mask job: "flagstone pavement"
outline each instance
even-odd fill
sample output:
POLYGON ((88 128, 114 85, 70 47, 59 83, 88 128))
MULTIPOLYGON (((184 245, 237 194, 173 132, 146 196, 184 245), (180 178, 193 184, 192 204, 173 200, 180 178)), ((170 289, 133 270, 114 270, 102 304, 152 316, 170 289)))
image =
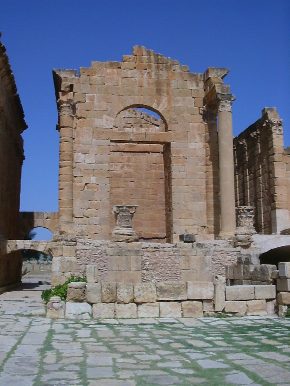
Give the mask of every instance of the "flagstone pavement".
POLYGON ((57 385, 108 386, 179 385, 290 385, 290 319, 261 317, 180 319, 108 320, 51 320, 44 317, 44 309, 40 299, 40 292, 29 289, 22 291, 13 291, 0 295, 0 386, 38 386, 57 385))

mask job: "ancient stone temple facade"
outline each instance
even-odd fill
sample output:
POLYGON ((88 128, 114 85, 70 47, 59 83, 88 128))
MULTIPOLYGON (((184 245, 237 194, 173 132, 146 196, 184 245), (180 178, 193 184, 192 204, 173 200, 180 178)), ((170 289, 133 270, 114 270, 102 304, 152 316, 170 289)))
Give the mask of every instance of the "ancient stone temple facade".
POLYGON ((231 106, 233 99, 229 87, 222 82, 228 70, 210 68, 203 74, 191 73, 187 66, 137 46, 131 55, 124 56, 122 62, 93 62, 91 68, 80 68, 80 73, 69 70, 54 71, 54 76, 59 114, 60 150, 60 190, 59 211, 61 232, 88 237, 98 240, 112 240, 112 231, 114 227, 114 216, 112 212, 114 205, 138 205, 133 222, 141 241, 177 242, 186 233, 207 237, 220 236, 234 236, 235 230, 234 168, 232 140, 231 106), (145 108, 155 112, 157 118, 153 119, 141 110, 145 108))
MULTIPOLYGON (((229 86, 222 81, 229 71, 224 68, 209 68, 203 73, 192 73, 187 66, 137 45, 131 55, 124 55, 121 62, 92 62, 91 66, 78 70, 53 70, 58 112, 59 150, 59 213, 18 213, 23 235, 33 226, 40 225, 50 228, 54 235, 52 241, 45 243, 16 240, 7 240, 6 253, 29 248, 48 252, 53 256, 52 285, 62 283, 72 275, 85 275, 89 283, 72 286, 69 301, 84 303, 84 314, 94 312, 95 317, 143 317, 148 310, 149 316, 188 316, 225 310, 231 313, 271 313, 276 311, 276 280, 284 280, 277 291, 288 291, 288 278, 284 276, 285 266, 279 274, 275 265, 260 264, 259 258, 274 248, 290 246, 289 225, 290 179, 289 156, 283 148, 282 122, 274 108, 265 108, 259 120, 233 140, 232 130, 232 106, 234 99, 229 86), (244 286, 240 296, 238 285, 244 286)), ((62 307, 55 298, 50 305, 51 315, 62 307)), ((68 304, 67 313, 73 312, 68 304)))

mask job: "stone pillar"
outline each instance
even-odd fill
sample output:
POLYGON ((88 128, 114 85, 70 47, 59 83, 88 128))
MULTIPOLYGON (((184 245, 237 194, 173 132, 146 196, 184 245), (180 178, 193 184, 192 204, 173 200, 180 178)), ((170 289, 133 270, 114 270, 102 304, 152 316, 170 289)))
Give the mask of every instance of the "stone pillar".
POLYGON ((218 134, 219 156, 219 174, 220 196, 220 211, 221 215, 220 222, 220 238, 226 238, 234 235, 236 226, 235 211, 235 200, 234 177, 233 137, 232 134, 232 117, 231 106, 234 99, 232 95, 228 94, 217 94, 218 102, 218 134))
POLYGON ((59 226, 60 234, 65 235, 71 235, 73 232, 73 135, 74 113, 74 107, 71 101, 62 102, 62 100, 59 105, 59 123, 58 128, 60 135, 59 144, 59 226))

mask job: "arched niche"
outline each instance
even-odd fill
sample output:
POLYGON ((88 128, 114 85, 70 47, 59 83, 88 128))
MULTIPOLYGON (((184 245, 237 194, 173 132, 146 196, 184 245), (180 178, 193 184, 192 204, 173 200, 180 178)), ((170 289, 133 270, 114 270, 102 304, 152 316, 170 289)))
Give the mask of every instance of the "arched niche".
MULTIPOLYGON (((162 141, 162 137, 158 138, 158 133, 164 133, 168 129, 166 121, 161 113, 155 109, 147 106, 137 104, 128 106, 120 111, 115 117, 114 130, 125 133, 133 133, 131 137, 126 134, 127 139, 111 140, 110 145, 110 163, 109 167, 110 177, 110 209, 117 205, 137 205, 137 209, 133 219, 133 226, 139 237, 140 241, 161 242, 171 242, 171 230, 172 226, 171 213, 171 148, 170 143, 162 141), (146 136, 147 133, 155 133, 153 137, 146 136)), ((112 214, 111 219, 111 229, 114 229, 114 218, 112 214)))
POLYGON ((165 132, 169 130, 165 119, 161 113, 152 107, 140 104, 128 106, 117 113, 114 123, 114 130, 121 131, 137 133, 142 133, 146 132, 151 133, 165 132))

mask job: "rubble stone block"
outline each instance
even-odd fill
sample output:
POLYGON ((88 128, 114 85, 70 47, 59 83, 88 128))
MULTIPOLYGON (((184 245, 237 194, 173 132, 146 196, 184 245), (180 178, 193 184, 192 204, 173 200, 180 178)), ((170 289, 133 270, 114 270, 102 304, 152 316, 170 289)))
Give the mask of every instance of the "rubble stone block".
POLYGON ((289 278, 290 280, 290 262, 281 262, 278 264, 279 276, 282 278, 289 278))
POLYGON ((279 292, 277 298, 278 304, 281 305, 290 305, 290 292, 279 292))
POLYGON ((290 290, 290 279, 285 279, 286 278, 282 279, 277 279, 277 291, 282 292, 289 292, 290 290))
POLYGON ((46 316, 53 319, 64 318, 65 314, 65 302, 61 300, 62 299, 58 296, 52 296, 46 306, 47 311, 46 316))
POLYGON ((93 304, 93 308, 92 306, 93 312, 93 318, 98 319, 111 319, 115 317, 115 303, 96 303, 98 304, 93 304))
POLYGON ((137 303, 148 303, 155 302, 156 300, 156 287, 154 283, 139 283, 134 285, 134 302, 137 303))
POLYGON ((87 265, 86 268, 86 275, 87 283, 97 283, 98 281, 98 269, 96 265, 87 265))
POLYGON ((274 285, 255 285, 255 299, 272 299, 276 298, 276 286, 274 285))
POLYGON ((245 315, 247 308, 247 306, 246 301, 226 301, 225 303, 225 307, 224 311, 227 313, 234 313, 240 315, 240 316, 245 315))
POLYGON ((102 302, 107 303, 111 303, 116 302, 117 298, 117 284, 114 282, 102 282, 101 287, 101 296, 102 302))
POLYGON ((86 283, 84 282, 72 282, 68 284, 67 295, 67 301, 76 302, 81 302, 86 300, 86 283))
POLYGON ((117 283, 117 303, 129 303, 133 302, 134 294, 133 288, 133 284, 128 283, 117 283))
POLYGON ((186 300, 187 298, 186 283, 182 282, 161 282, 156 284, 157 299, 160 300, 186 300))
POLYGON ((266 300, 262 299, 258 300, 251 300, 247 301, 247 315, 266 315, 267 313, 266 300))
POLYGON ((196 300, 213 299, 214 295, 214 286, 212 282, 193 282, 189 281, 188 283, 187 281, 187 298, 190 300, 196 300))
POLYGON ((181 317, 181 303, 177 302, 160 302, 160 317, 181 317))
POLYGON ((226 289, 226 300, 235 300, 233 301, 242 300, 251 300, 255 298, 255 296, 254 285, 237 285, 235 286, 227 286, 226 289))
POLYGON ((137 312, 138 316, 138 318, 152 318, 159 317, 159 302, 155 302, 157 303, 148 303, 138 304, 137 312))
POLYGON ((284 317, 287 312, 288 308, 288 306, 284 305, 278 305, 278 316, 280 317, 284 317))
POLYGON ((92 307, 88 303, 82 302, 84 303, 70 302, 66 302, 65 313, 65 317, 69 319, 90 319, 92 314, 92 307))
POLYGON ((137 305, 134 303, 130 303, 128 304, 117 304, 115 305, 116 311, 116 317, 119 318, 137 318, 137 305))
POLYGON ((99 283, 87 283, 86 290, 86 299, 88 303, 93 303, 91 304, 99 303, 102 301, 101 298, 101 284, 99 283))
POLYGON ((202 301, 184 301, 181 303, 182 311, 182 316, 185 317, 199 317, 203 316, 203 305, 202 301))

